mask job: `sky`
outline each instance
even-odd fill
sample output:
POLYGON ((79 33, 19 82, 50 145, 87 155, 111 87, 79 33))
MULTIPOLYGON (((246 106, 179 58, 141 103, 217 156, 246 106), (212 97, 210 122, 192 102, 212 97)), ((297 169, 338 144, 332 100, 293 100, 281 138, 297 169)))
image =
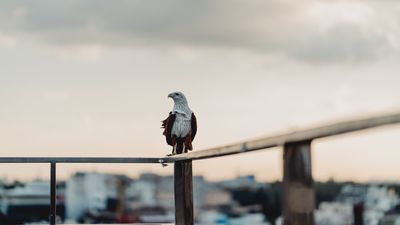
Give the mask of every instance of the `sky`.
MULTIPOLYGON (((317 0, 212 0, 190 1, 166 0, 119 0, 17 1, 0 1, 0 156, 106 156, 111 157, 164 156, 172 151, 161 134, 160 121, 166 117, 174 104, 166 96, 172 91, 183 91, 198 120, 198 131, 194 144, 195 151, 256 137, 272 135, 290 130, 357 117, 400 110, 400 2, 391 0, 317 0)), ((322 180, 333 178, 340 180, 399 180, 400 158, 400 126, 391 126, 313 141, 313 171, 315 179, 322 180)), ((229 179, 239 175, 255 174, 258 179, 271 181, 282 178, 282 148, 272 148, 264 151, 194 162, 194 173, 212 180, 229 179)), ((74 165, 59 165, 58 176, 64 179, 76 170, 84 170, 127 174, 134 177, 145 171, 171 175, 173 167, 163 168, 159 165, 74 165)), ((8 165, 0 165, 0 177, 10 179, 48 178, 48 165, 8 165)))

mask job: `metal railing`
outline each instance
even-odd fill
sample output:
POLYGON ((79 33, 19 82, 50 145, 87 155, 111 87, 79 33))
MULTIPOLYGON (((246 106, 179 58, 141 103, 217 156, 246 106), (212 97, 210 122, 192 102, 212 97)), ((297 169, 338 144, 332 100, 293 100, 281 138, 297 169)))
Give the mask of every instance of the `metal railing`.
POLYGON ((193 225, 194 221, 193 214, 192 160, 196 160, 219 157, 228 155, 237 154, 279 146, 283 146, 284 155, 283 172, 283 191, 284 195, 283 204, 283 217, 284 225, 314 225, 314 220, 315 196, 311 171, 311 144, 312 140, 381 126, 400 123, 400 112, 391 114, 361 119, 350 120, 313 128, 295 131, 275 136, 262 138, 214 148, 177 155, 169 157, 152 158, 136 157, 113 158, 107 157, 0 157, 0 163, 50 163, 50 208, 49 219, 51 225, 56 225, 56 165, 66 163, 149 163, 174 164, 175 215, 176 225, 193 225))

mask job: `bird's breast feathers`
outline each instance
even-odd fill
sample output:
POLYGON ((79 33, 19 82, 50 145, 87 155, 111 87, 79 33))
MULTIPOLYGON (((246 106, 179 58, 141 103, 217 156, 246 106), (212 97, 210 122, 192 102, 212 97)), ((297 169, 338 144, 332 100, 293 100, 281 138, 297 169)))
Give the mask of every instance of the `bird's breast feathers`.
POLYGON ((171 134, 176 136, 179 137, 185 137, 190 133, 191 129, 191 115, 189 116, 185 113, 175 111, 173 112, 176 116, 176 118, 173 125, 171 134))

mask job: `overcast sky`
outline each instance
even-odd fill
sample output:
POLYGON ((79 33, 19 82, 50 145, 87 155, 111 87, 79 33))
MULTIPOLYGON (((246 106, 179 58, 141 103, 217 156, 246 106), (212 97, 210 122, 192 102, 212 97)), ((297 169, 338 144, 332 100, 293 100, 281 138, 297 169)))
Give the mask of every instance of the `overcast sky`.
MULTIPOLYGON (((173 104, 167 94, 178 89, 185 93, 198 119, 199 129, 194 145, 197 150, 264 135, 273 134, 296 128, 353 117, 371 115, 400 109, 400 2, 388 0, 343 1, 339 0, 203 0, 199 1, 153 0, 138 1, 124 0, 12 1, 0 1, 0 156, 163 156, 171 151, 161 134, 160 121, 166 117, 173 104)), ((364 180, 379 179, 399 180, 400 138, 400 127, 396 126, 316 141, 313 145, 314 174, 317 180, 330 178, 364 180)), ((277 148, 270 151, 196 162, 194 173, 206 175, 210 179, 221 179, 252 173, 265 180, 280 179, 282 152, 277 148)), ((151 171, 167 174, 172 172, 172 167, 162 168, 158 165, 68 165, 58 171, 62 178, 79 169, 102 171, 123 172, 133 176, 142 171, 151 171)), ((0 176, 11 179, 18 178, 47 177, 47 166, 34 166, 0 165, 0 176)))

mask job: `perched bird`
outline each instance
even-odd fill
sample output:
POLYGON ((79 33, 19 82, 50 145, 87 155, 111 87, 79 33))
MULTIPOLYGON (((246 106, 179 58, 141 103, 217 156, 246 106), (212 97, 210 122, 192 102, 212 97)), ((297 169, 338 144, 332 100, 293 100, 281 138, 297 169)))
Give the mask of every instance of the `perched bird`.
POLYGON ((172 155, 184 153, 188 152, 189 150, 193 150, 192 142, 195 137, 197 130, 197 123, 196 118, 194 114, 189 107, 187 100, 183 93, 179 92, 173 92, 168 95, 168 97, 173 99, 174 103, 173 109, 169 114, 168 118, 162 121, 162 127, 164 130, 163 135, 167 136, 166 137, 166 141, 169 145, 173 146, 172 155))

